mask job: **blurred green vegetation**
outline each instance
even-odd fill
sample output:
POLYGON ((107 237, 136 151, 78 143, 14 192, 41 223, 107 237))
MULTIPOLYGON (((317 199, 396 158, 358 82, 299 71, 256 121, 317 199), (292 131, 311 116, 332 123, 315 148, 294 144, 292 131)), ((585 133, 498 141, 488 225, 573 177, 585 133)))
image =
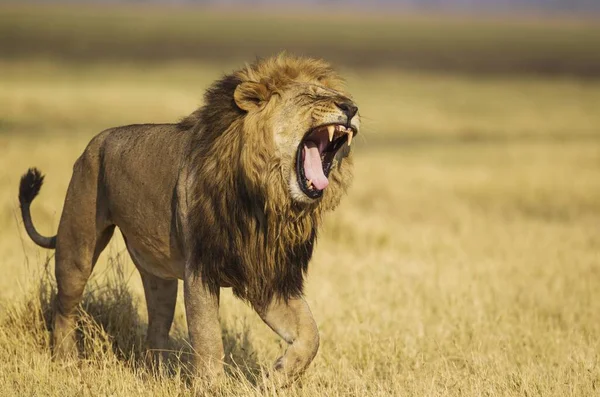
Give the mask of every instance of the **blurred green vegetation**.
POLYGON ((600 77, 600 25, 596 21, 566 17, 504 16, 500 17, 482 16, 435 15, 431 16, 399 14, 387 15, 339 13, 332 10, 267 13, 254 11, 250 8, 232 11, 184 7, 142 6, 38 5, 5 5, 0 5, 0 53, 3 59, 48 58, 79 60, 167 61, 177 59, 217 62, 240 62, 286 50, 299 54, 323 57, 339 65, 358 67, 377 67, 451 71, 470 73, 515 73, 573 75, 591 77, 600 77))

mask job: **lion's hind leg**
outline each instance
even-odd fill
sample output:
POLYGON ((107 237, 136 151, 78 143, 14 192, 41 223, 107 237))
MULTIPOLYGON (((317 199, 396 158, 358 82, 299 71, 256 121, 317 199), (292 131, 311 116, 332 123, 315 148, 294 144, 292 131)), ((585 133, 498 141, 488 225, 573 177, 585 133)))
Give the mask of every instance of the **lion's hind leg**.
POLYGON ((115 226, 110 223, 106 216, 106 209, 99 203, 98 194, 97 168, 91 160, 84 155, 76 162, 73 175, 68 190, 56 240, 55 271, 58 292, 54 303, 54 311, 52 340, 54 356, 58 358, 72 357, 77 355, 77 350, 75 334, 76 322, 75 316, 77 307, 81 301, 85 286, 99 256, 111 239, 115 226))

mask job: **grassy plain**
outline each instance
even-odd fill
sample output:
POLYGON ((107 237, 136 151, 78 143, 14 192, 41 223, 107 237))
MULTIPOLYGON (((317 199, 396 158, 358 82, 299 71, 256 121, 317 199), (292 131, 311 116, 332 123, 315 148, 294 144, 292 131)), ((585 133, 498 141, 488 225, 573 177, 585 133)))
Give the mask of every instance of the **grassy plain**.
MULTIPOLYGON (((384 66, 376 69, 345 68, 344 73, 363 114, 363 135, 356 142, 356 176, 354 185, 340 209, 328 217, 309 271, 307 296, 320 329, 322 341, 318 356, 301 381, 288 389, 260 391, 261 368, 268 367, 285 347, 249 308, 224 291, 221 312, 230 375, 218 395, 336 396, 341 395, 374 396, 392 395, 579 396, 600 394, 600 111, 600 81, 565 77, 465 75, 401 71, 384 66)), ((149 64, 102 61, 65 62, 19 58, 0 60, 0 267, 0 395, 79 395, 186 395, 192 391, 185 373, 186 331, 182 300, 178 305, 172 336, 174 355, 170 371, 153 376, 140 361, 146 317, 141 282, 118 237, 100 259, 82 307, 85 358, 76 363, 53 363, 49 357, 47 321, 49 298, 53 267, 52 253, 36 248, 24 234, 16 199, 19 176, 30 166, 38 166, 47 174, 46 183, 32 210, 35 223, 44 234, 55 233, 72 165, 91 137, 104 128, 125 123, 173 121, 189 113, 200 104, 202 92, 212 80, 236 66, 230 62, 175 61, 149 64)))

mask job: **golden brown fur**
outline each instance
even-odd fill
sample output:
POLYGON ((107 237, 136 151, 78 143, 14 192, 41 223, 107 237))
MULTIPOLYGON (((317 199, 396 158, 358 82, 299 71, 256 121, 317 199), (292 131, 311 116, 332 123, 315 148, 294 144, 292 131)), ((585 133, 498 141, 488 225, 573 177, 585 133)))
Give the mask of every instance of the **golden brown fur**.
POLYGON ((129 251, 142 276, 149 310, 148 346, 153 349, 165 349, 177 292, 177 279, 184 279, 186 312, 192 345, 197 353, 196 363, 199 373, 208 377, 222 372, 222 347, 218 325, 218 296, 220 287, 232 287, 236 295, 250 302, 266 323, 291 345, 275 367, 285 376, 296 376, 309 364, 319 347, 316 326, 302 295, 303 278, 308 266, 323 213, 336 207, 351 181, 350 148, 346 145, 337 152, 329 178, 329 185, 320 199, 311 199, 302 193, 297 182, 296 153, 305 134, 314 127, 343 120, 358 131, 358 116, 345 118, 339 107, 340 101, 351 102, 338 75, 323 61, 282 55, 258 62, 217 81, 205 94, 205 105, 177 124, 126 126, 104 131, 93 139, 75 165, 56 240, 41 237, 34 229, 29 212, 29 205, 39 190, 43 177, 32 170, 23 178, 20 191, 22 211, 29 235, 39 244, 48 248, 56 247, 56 272, 58 287, 53 341, 57 355, 68 355, 74 351, 74 312, 97 257, 109 241, 116 225, 122 232, 129 251))

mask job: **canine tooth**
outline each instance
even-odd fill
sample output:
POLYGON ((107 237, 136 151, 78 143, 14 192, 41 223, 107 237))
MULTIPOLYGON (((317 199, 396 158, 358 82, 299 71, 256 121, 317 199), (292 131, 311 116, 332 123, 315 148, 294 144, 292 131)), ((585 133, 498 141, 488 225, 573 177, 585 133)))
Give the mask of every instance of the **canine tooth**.
POLYGON ((350 146, 352 141, 353 136, 353 132, 352 129, 347 129, 348 135, 348 146, 350 146))
POLYGON ((327 126, 327 127, 329 138, 330 143, 333 139, 335 130, 335 126, 331 125, 327 126))
POLYGON ((312 186, 312 180, 308 180, 307 183, 308 188, 311 188, 312 186))

